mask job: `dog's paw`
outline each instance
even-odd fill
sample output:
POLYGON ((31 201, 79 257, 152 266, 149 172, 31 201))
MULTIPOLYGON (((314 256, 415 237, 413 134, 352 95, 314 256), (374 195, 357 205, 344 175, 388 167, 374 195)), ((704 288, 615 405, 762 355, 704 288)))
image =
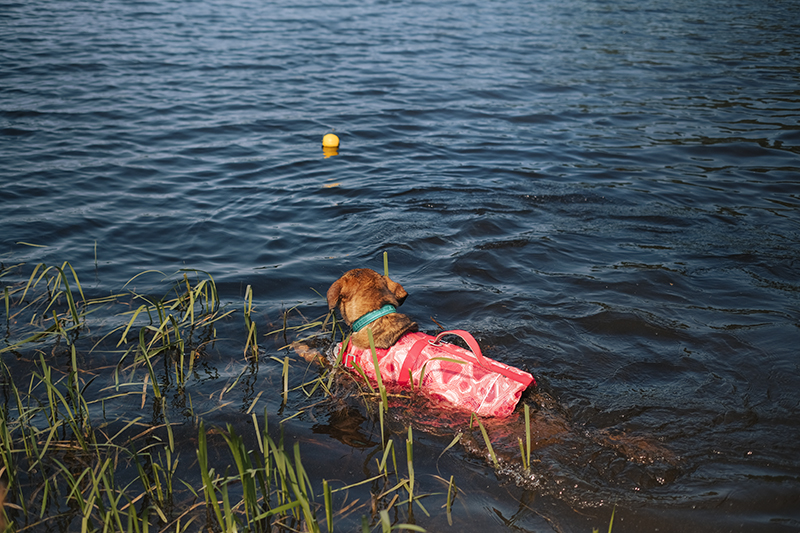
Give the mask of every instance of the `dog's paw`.
POLYGON ((316 348, 301 341, 293 343, 290 345, 297 355, 310 363, 315 363, 323 366, 327 361, 323 354, 316 348))

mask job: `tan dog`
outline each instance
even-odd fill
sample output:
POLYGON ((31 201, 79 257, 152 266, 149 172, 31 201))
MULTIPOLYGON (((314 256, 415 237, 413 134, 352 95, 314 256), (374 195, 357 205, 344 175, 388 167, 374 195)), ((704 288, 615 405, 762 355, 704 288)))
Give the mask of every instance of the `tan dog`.
MULTIPOLYGON (((330 287, 326 295, 329 309, 338 308, 342 318, 347 325, 352 327, 358 319, 387 306, 398 307, 404 302, 408 294, 400 284, 370 269, 355 269, 347 272, 330 287)), ((369 325, 372 330, 375 347, 382 349, 391 348, 405 333, 418 331, 418 325, 407 316, 394 311, 373 321, 369 325)), ((368 334, 366 329, 362 329, 352 334, 350 340, 357 348, 369 348, 368 334)))
POLYGON ((369 269, 355 269, 346 273, 331 286, 327 294, 329 309, 338 309, 345 323, 352 327, 349 341, 336 350, 341 354, 344 367, 359 373, 371 380, 404 388, 417 388, 431 398, 457 408, 485 416, 507 417, 513 411, 525 389, 535 381, 531 374, 483 356, 479 345, 469 332, 458 330, 441 332, 435 337, 418 331, 418 325, 407 316, 397 312, 397 307, 407 298, 407 293, 400 284, 369 269), (469 350, 441 341, 442 337, 455 334, 468 344, 469 350), (370 330, 376 352, 372 352, 370 346, 370 330))

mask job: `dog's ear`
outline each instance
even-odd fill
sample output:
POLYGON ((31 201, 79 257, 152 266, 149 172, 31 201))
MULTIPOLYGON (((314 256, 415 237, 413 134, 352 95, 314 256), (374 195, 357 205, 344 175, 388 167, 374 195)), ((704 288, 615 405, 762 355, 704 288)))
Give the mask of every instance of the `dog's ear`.
POLYGON ((341 278, 334 282, 330 287, 327 292, 327 299, 329 310, 331 310, 337 307, 339 303, 341 296, 341 292, 343 284, 343 279, 341 278))
POLYGON ((404 302, 408 295, 408 294, 402 286, 402 285, 392 280, 387 276, 383 276, 389 289, 395 296, 397 300, 400 305, 404 302))

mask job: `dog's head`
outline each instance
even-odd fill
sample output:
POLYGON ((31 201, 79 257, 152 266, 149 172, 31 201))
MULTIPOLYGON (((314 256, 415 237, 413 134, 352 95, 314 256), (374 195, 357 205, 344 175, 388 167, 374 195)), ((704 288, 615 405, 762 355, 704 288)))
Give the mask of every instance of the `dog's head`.
POLYGON ((402 286, 392 280, 387 276, 383 276, 370 269, 355 269, 347 272, 330 287, 327 293, 327 298, 329 309, 338 308, 341 316, 345 323, 350 325, 360 317, 385 305, 390 304, 396 307, 401 305, 408 295, 402 286))

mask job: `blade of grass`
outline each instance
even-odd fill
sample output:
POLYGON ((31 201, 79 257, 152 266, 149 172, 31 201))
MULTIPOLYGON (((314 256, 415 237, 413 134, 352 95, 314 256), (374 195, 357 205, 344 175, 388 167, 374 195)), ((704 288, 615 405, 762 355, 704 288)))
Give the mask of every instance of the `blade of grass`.
POLYGON ((486 430, 480 419, 476 417, 478 421, 479 426, 491 458, 494 464, 495 468, 499 468, 499 463, 496 455, 494 451, 486 430))
MULTIPOLYGON (((145 343, 144 334, 147 328, 143 328, 140 330, 139 341, 139 347, 143 357, 149 373, 155 398, 159 401, 161 398, 161 394, 156 374, 152 365, 148 348, 145 343)), ((161 350, 157 350, 153 355, 157 354, 161 350)))
POLYGON ((458 432, 453 439, 448 445, 441 453, 439 456, 439 459, 450 449, 457 443, 459 442, 463 434, 462 432, 458 432))
POLYGON ((288 356, 284 357, 282 374, 283 380, 283 392, 282 396, 283 398, 282 402, 285 406, 288 400, 289 365, 290 360, 288 356))
POLYGON ((42 263, 40 263, 35 266, 27 283, 20 299, 20 303, 24 301, 26 296, 29 289, 34 288, 46 273, 49 269, 42 263), (34 281, 34 277, 35 279, 37 272, 42 267, 43 271, 35 283, 34 281))
MULTIPOLYGON (((84 294, 78 277, 73 267, 69 262, 65 262, 62 266, 62 270, 68 266, 72 274, 82 300, 84 302, 87 300, 84 294)), ((66 285, 66 279, 65 282, 66 285)))
POLYGON ((383 410, 388 410, 388 402, 386 389, 383 383, 375 346, 372 329, 368 326, 367 330, 371 353, 373 363, 379 392, 381 397, 382 405, 383 410))
POLYGON ((531 464, 531 435, 530 412, 530 408, 527 402, 524 406, 525 424, 526 446, 526 453, 525 468, 530 470, 531 464))
POLYGON ((415 475, 413 463, 413 440, 412 429, 409 425, 408 432, 408 437, 406 441, 407 466, 409 475, 408 484, 409 502, 413 501, 413 497, 415 480, 415 475))
POLYGON ((326 520, 327 528, 329 533, 333 533, 333 520, 332 497, 331 490, 327 480, 323 479, 323 489, 324 501, 326 516, 326 520))
POLYGON ((127 339, 126 339, 128 331, 130 330, 139 314, 143 311, 147 311, 147 306, 141 305, 133 314, 133 315, 116 346, 117 348, 122 344, 127 342, 127 339))
POLYGON ((384 448, 384 452, 381 460, 378 464, 379 470, 383 472, 385 476, 388 476, 387 462, 389 454, 392 451, 393 447, 394 440, 389 440, 387 445, 384 448))
POLYGON ((452 504, 454 501, 457 494, 457 488, 455 484, 453 475, 451 475, 449 480, 446 504, 446 512, 448 523, 451 527, 453 523, 452 516, 452 504))
POLYGON ((210 505, 215 516, 221 527, 224 523, 222 513, 217 500, 216 493, 211 478, 211 472, 208 467, 208 452, 205 426, 201 420, 198 432, 198 445, 197 454, 206 505, 210 505))
POLYGON ((80 320, 78 314, 76 305, 70 289, 68 281, 66 276, 62 268, 55 267, 57 270, 64 284, 65 289, 64 293, 67 299, 68 305, 73 319, 73 323, 77 325, 80 320))

